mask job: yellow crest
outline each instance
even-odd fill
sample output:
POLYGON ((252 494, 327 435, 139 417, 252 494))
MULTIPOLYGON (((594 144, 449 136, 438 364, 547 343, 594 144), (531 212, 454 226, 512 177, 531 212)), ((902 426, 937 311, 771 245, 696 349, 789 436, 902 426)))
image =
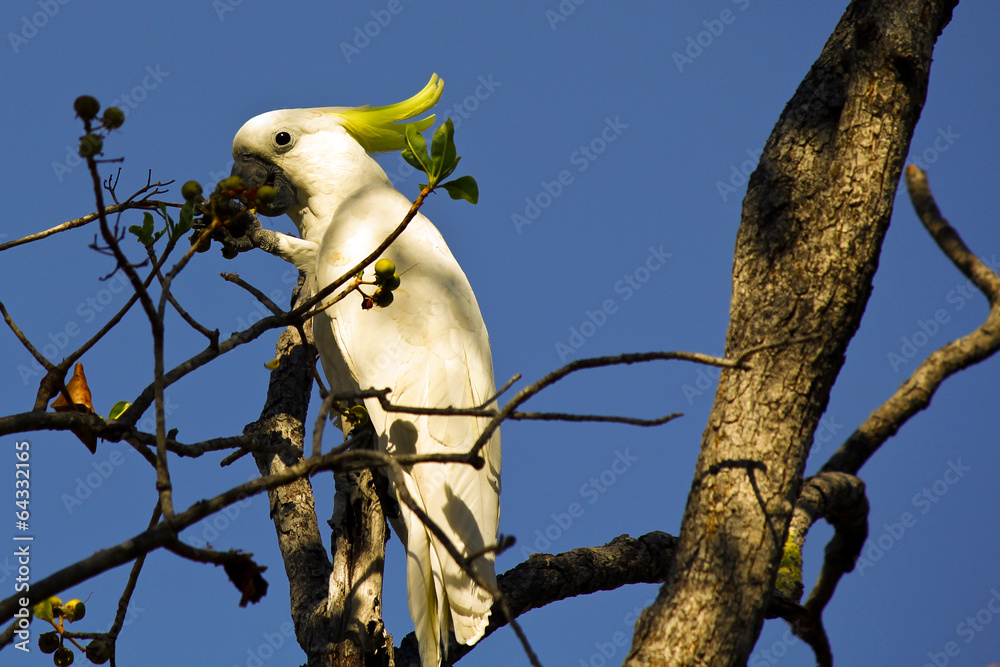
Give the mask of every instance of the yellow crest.
POLYGON ((396 151, 405 148, 405 126, 412 124, 418 131, 423 131, 432 125, 435 119, 433 114, 425 118, 407 123, 402 122, 424 112, 436 104, 442 94, 444 82, 434 73, 428 83, 420 92, 408 99, 394 104, 377 107, 337 108, 328 108, 323 111, 339 116, 342 120, 344 129, 367 151, 372 152, 396 151))

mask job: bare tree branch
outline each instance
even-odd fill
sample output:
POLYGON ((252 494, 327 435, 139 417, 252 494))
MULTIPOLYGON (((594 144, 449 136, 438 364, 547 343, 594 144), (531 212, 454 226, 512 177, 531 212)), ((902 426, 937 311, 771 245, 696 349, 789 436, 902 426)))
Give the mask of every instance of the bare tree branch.
POLYGON ((826 462, 821 471, 838 471, 855 474, 883 443, 914 415, 927 407, 940 384, 950 376, 993 355, 1000 347, 1000 277, 975 255, 964 243, 957 232, 942 216, 932 196, 923 171, 912 165, 906 169, 906 180, 911 199, 918 216, 939 246, 964 275, 982 290, 991 307, 986 319, 976 330, 932 352, 889 399, 875 410, 826 462))
POLYGON ((832 596, 841 577, 854 569, 855 564, 868 535, 868 504, 863 481, 851 475, 837 472, 825 472, 807 480, 797 502, 789 528, 782 565, 778 573, 775 591, 767 617, 779 616, 790 623, 793 631, 813 648, 819 667, 832 667, 833 661, 832 651, 822 623, 822 612, 832 596), (822 517, 835 528, 835 535, 827 545, 821 573, 804 606, 797 603, 802 593, 802 549, 808 532, 812 525, 822 517))
MULTIPOLYGON (((45 238, 51 235, 86 225, 98 219, 102 213, 107 216, 134 209, 143 210, 158 210, 160 206, 168 206, 177 207, 179 204, 147 199, 142 199, 138 201, 132 201, 133 198, 149 189, 160 187, 162 183, 156 183, 145 187, 124 202, 105 207, 102 212, 95 212, 73 220, 68 221, 47 230, 26 236, 22 238, 0 244, 0 251, 45 238)), ((160 194, 160 191, 153 194, 160 194)))
MULTIPOLYGON (((579 548, 556 555, 534 554, 526 561, 498 576, 498 587, 515 617, 563 599, 608 590, 613 590, 629 584, 644 583, 659 583, 664 581, 673 562, 676 538, 661 532, 653 532, 637 538, 621 535, 604 546, 579 548)), ((396 653, 396 667, 420 667, 416 636, 411 632, 403 640, 396 653)), ((455 663, 475 648, 451 641, 448 651, 448 663, 455 663)), ((507 620, 495 604, 485 636, 506 625, 507 620)))
POLYGON ((704 433, 677 547, 677 564, 653 605, 639 619, 626 665, 728 666, 745 663, 758 637, 782 554, 812 437, 867 304, 882 242, 890 220, 900 172, 925 100, 934 43, 949 20, 956 0, 922 0, 903 4, 889 0, 854 0, 848 7, 813 66, 788 103, 766 143, 758 166, 750 177, 734 254, 733 291, 726 354, 780 338, 814 337, 803 345, 759 355, 750 370, 722 370, 714 404, 704 433))

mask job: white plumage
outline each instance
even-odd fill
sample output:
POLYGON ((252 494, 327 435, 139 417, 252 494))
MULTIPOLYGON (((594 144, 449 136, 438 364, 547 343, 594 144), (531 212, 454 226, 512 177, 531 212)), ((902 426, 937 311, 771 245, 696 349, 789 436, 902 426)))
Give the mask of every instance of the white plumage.
MULTIPOLYGON (((390 399, 397 405, 466 408, 482 404, 494 394, 491 352, 486 329, 471 285, 435 226, 419 213, 382 256, 393 261, 402 280, 389 307, 363 310, 357 292, 332 306, 314 320, 315 341, 333 392, 390 387, 390 399)), ((233 142, 234 174, 247 173, 276 186, 289 205, 263 213, 287 212, 299 230, 301 239, 275 233, 272 251, 301 268, 321 289, 370 254, 403 219, 411 203, 395 189, 359 140, 373 150, 386 150, 386 137, 401 136, 400 121, 422 112, 439 98, 442 83, 434 77, 421 94, 402 103, 373 110, 329 108, 274 111, 253 118, 240 129, 233 142), (375 140, 367 139, 364 130, 376 131, 375 140)), ((393 524, 406 546, 408 597, 424 667, 439 666, 450 628, 460 643, 473 644, 483 636, 493 600, 458 565, 412 512, 401 505, 401 519, 393 524)), ((409 492, 464 555, 495 543, 499 519, 500 444, 497 432, 482 451, 487 463, 481 471, 461 464, 424 463, 411 467, 405 476, 409 492)), ((485 417, 423 416, 384 412, 376 398, 364 401, 379 439, 379 446, 390 453, 460 453, 468 451, 485 426, 485 417)), ((475 567, 484 580, 495 587, 493 555, 477 559, 475 567)))

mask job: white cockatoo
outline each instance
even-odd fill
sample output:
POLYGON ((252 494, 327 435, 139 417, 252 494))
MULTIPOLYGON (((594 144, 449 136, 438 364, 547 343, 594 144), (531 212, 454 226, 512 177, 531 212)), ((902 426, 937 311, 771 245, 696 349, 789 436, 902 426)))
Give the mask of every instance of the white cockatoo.
MULTIPOLYGON (((294 263, 321 290, 374 251, 402 220, 412 203, 394 187, 370 153, 404 149, 404 122, 426 111, 438 101, 444 84, 435 74, 418 95, 386 107, 331 107, 270 111, 248 121, 235 136, 233 174, 242 177, 247 188, 270 184, 278 191, 275 201, 256 210, 272 217, 286 212, 298 228, 300 239, 253 227, 253 244, 294 263)), ((393 261, 402 280, 389 307, 362 310, 362 296, 355 291, 314 318, 314 338, 333 392, 391 388, 390 401, 405 406, 472 408, 488 402, 495 393, 490 344, 479 306, 468 280, 437 228, 420 213, 380 257, 393 261)), ((410 509, 400 503, 401 517, 393 523, 406 548, 409 610, 414 621, 423 667, 438 666, 451 629, 460 644, 473 644, 483 636, 494 599, 464 571, 410 509)), ((497 542, 501 464, 499 433, 495 433, 482 451, 486 464, 480 471, 465 464, 419 463, 407 469, 405 480, 409 493, 466 557, 497 542)), ((425 416, 384 411, 376 398, 364 400, 381 448, 390 453, 461 453, 468 452, 488 422, 485 418, 466 416, 425 416)), ((473 567, 485 582, 496 588, 493 553, 477 558, 473 567)), ((432 125, 434 116, 413 122, 420 131, 432 125)))

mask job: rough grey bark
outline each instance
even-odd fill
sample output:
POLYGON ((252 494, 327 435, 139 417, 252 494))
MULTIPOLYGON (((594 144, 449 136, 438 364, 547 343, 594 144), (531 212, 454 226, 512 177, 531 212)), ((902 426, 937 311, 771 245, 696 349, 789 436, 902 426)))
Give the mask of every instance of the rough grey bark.
POLYGON ((336 488, 333 517, 330 522, 333 533, 333 569, 330 581, 330 615, 338 627, 337 636, 343 639, 338 644, 336 665, 343 666, 389 667, 394 664, 392 637, 386 633, 382 617, 382 588, 385 547, 389 535, 372 471, 367 469, 356 472, 335 474, 336 488))
MULTIPOLYGON (((319 531, 311 483, 307 478, 269 491, 270 511, 290 588, 291 614, 299 643, 308 656, 310 665, 321 665, 323 656, 336 639, 326 611, 326 603, 331 565, 319 531)), ((246 432, 261 444, 272 445, 282 443, 291 445, 301 452, 305 432, 304 425, 312 384, 311 365, 307 357, 309 348, 303 344, 295 330, 290 327, 282 333, 277 344, 276 356, 280 361, 278 370, 272 373, 266 401, 259 420, 247 427, 246 432)), ((302 459, 279 454, 257 455, 255 459, 262 476, 279 472, 302 459)))
MULTIPOLYGON (((269 491, 270 511, 290 588, 291 614, 299 644, 306 653, 308 667, 392 666, 391 636, 386 635, 381 616, 382 578, 385 543, 389 535, 370 471, 336 473, 335 511, 330 523, 332 531, 332 563, 323 544, 317 520, 312 485, 307 477, 269 491)), ((282 333, 276 347, 277 369, 272 372, 265 405, 258 421, 248 426, 245 432, 263 445, 290 445, 299 454, 254 454, 261 475, 275 474, 302 460, 306 416, 313 380, 313 360, 316 354, 311 341, 311 321, 302 328, 309 340, 303 342, 298 331, 291 326, 282 333)))
POLYGON ((671 574, 654 604, 639 619, 627 665, 744 665, 761 628, 813 434, 867 302, 905 156, 926 95, 933 46, 957 1, 852 1, 818 59, 783 112, 766 145, 759 166, 750 179, 735 250, 731 315, 726 347, 727 358, 762 343, 788 342, 753 355, 750 370, 723 370, 702 444, 671 574))
MULTIPOLYGON (((639 583, 660 583, 664 581, 673 559, 676 539, 666 533, 652 532, 637 538, 620 535, 604 546, 579 548, 556 555, 536 554, 498 577, 498 588, 504 596, 512 613, 516 617, 529 611, 571 597, 620 588, 621 586, 639 583)), ((417 642, 414 632, 404 638, 396 652, 396 667, 420 667, 417 642)), ((485 637, 508 624, 498 604, 494 604, 485 637)), ((460 645, 452 638, 449 647, 447 665, 455 663, 476 647, 460 645)))

